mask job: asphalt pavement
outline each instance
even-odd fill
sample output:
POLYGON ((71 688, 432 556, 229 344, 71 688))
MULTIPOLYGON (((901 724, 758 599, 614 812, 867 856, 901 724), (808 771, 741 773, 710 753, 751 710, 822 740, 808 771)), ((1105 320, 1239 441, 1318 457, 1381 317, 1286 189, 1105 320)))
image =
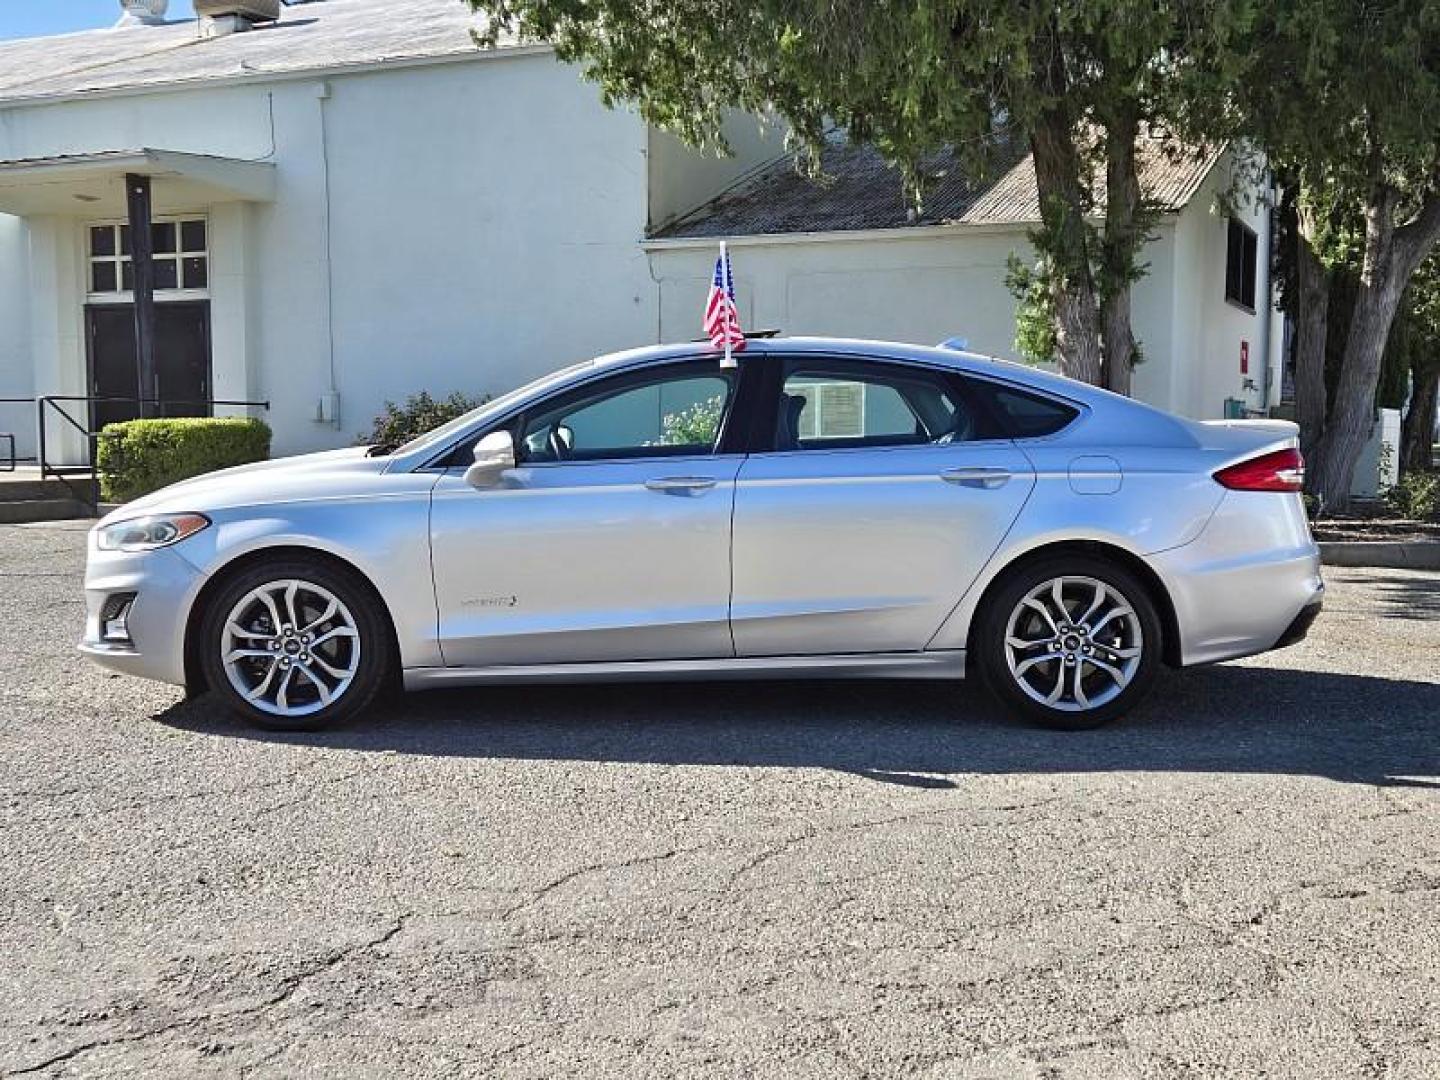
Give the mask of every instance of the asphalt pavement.
POLYGON ((480 689, 411 696, 342 731, 304 736, 253 732, 174 689, 103 673, 78 656, 84 533, 66 528, 0 527, 0 1074, 38 1077, 901 1076, 946 1077, 1440 1077, 1440 575, 1390 570, 1330 570, 1327 608, 1305 644, 1252 660, 1162 676, 1153 700, 1125 721, 1102 731, 1058 735, 1009 723, 976 688, 951 684, 835 682, 480 689))

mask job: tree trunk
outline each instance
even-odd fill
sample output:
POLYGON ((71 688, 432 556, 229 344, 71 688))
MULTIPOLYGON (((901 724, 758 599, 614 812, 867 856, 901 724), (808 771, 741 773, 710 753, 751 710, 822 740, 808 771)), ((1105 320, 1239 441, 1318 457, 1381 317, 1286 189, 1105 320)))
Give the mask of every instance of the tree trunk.
POLYGON ((1402 423, 1402 445, 1400 459, 1402 473, 1418 470, 1429 470, 1434 467, 1433 454, 1437 403, 1440 399, 1440 361, 1430 357, 1427 363, 1412 366, 1413 380, 1410 404, 1402 423))
POLYGON ((1294 239, 1295 275, 1292 310, 1295 330, 1294 347, 1294 388, 1301 447, 1304 454, 1313 456, 1325 429, 1328 405, 1325 377, 1328 311, 1330 296, 1330 276, 1313 249, 1316 226, 1314 210, 1301 209, 1297 198, 1290 198, 1287 213, 1292 216, 1291 233, 1294 239))
POLYGON ((1429 195, 1418 219, 1396 229, 1393 219, 1399 195, 1391 186, 1380 184, 1372 193, 1365 208, 1366 238, 1359 285, 1331 416, 1308 473, 1306 484, 1328 510, 1342 509, 1348 505, 1354 469, 1373 427, 1375 395, 1390 328, 1405 289, 1416 268, 1440 235, 1440 194, 1429 195))
POLYGON ((1084 186, 1085 170, 1075 139, 1075 127, 1067 96, 1067 79, 1063 55, 1043 34, 1031 42, 1034 77, 1038 91, 1049 103, 1042 109, 1029 135, 1043 225, 1037 241, 1054 262, 1053 296, 1057 346, 1063 375, 1098 386, 1102 378, 1102 346, 1098 299, 1091 265, 1086 217, 1089 205, 1084 186))
POLYGON ((1118 393, 1129 396, 1137 348, 1131 325, 1131 293, 1137 253, 1144 238, 1140 219, 1141 193, 1137 171, 1136 152, 1139 124, 1135 109, 1118 107, 1116 114, 1108 118, 1106 133, 1107 184, 1105 218, 1101 260, 1102 270, 1100 312, 1104 351, 1104 387, 1118 393))

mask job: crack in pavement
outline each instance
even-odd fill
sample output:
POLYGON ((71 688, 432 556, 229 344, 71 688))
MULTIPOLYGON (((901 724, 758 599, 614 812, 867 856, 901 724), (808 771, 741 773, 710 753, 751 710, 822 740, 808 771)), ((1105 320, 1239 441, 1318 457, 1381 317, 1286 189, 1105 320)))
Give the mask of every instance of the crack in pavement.
POLYGON ((511 905, 500 913, 499 920, 505 922, 519 912, 537 904, 547 896, 571 882, 589 874, 611 872, 664 861, 679 855, 702 849, 705 845, 694 848, 669 850, 665 852, 642 856, 616 863, 594 863, 570 871, 533 891, 530 896, 511 905))
POLYGON ((113 1046, 132 1044, 179 1031, 192 1029, 208 1022, 223 1022, 258 1015, 290 1000, 307 981, 333 969, 354 955, 375 949, 395 938, 418 913, 408 912, 395 917, 391 926, 377 936, 334 950, 306 969, 282 980, 278 992, 256 1005, 218 1013, 207 1012, 197 1016, 183 1017, 146 1030, 96 1039, 69 1048, 35 1064, 9 1070, 9 1075, 16 1076, 34 1074, 72 1060, 86 1053, 113 1046))

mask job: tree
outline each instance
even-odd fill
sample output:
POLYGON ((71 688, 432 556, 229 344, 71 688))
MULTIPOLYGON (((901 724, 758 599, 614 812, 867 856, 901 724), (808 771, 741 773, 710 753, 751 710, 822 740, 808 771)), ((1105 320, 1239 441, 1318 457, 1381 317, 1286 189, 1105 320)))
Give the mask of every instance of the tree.
POLYGON ((1376 392, 1390 330, 1409 282, 1440 236, 1440 44, 1440 2, 1424 0, 1390 4, 1364 4, 1349 0, 1278 0, 1262 9, 1250 40, 1250 74, 1235 84, 1241 128, 1254 134, 1287 179, 1296 250, 1294 309, 1297 323, 1297 406, 1309 445, 1309 488, 1326 506, 1342 507, 1348 502, 1353 470, 1371 430, 1376 392), (1332 395, 1320 399, 1315 366, 1327 347, 1317 337, 1325 323, 1324 232, 1326 223, 1354 223, 1358 249, 1355 301, 1344 334, 1342 361, 1332 395))
POLYGON ((1409 394, 1403 418, 1399 462, 1402 474, 1434 469, 1433 452, 1437 407, 1440 402, 1440 255, 1432 254, 1414 276, 1407 291, 1399 319, 1399 333, 1393 331, 1386 362, 1395 372, 1397 406, 1409 394))
POLYGON ((550 42, 562 60, 580 62, 607 102, 634 101, 645 119, 695 145, 722 149, 721 122, 728 109, 778 114, 814 163, 830 125, 838 123, 856 141, 870 142, 901 169, 915 198, 924 198, 918 162, 928 153, 952 147, 969 173, 984 174, 996 150, 1021 140, 1033 154, 1042 220, 1033 237, 1041 260, 1025 277, 1027 296, 1044 305, 1048 335, 1067 375, 1127 391, 1136 347, 1130 324, 1130 288, 1142 270, 1136 257, 1148 234, 1137 174, 1136 145, 1143 126, 1168 120, 1179 102, 1203 100, 1194 86, 1211 84, 1227 43, 1245 23, 1248 0, 951 0, 913 0, 903 5, 812 0, 467 0, 488 19, 480 43, 493 44, 503 32, 550 42), (1096 173, 1105 177, 1103 202, 1096 199, 1096 173), (1101 234, 1090 222, 1103 213, 1101 234))

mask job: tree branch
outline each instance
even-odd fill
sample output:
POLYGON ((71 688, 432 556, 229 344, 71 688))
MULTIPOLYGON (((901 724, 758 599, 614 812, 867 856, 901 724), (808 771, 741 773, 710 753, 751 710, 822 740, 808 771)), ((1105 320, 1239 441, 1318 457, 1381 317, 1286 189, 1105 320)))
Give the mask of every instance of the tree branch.
POLYGON ((1397 261, 1407 280, 1440 240, 1440 189, 1431 186, 1427 191, 1420 210, 1415 217, 1396 229, 1394 241, 1397 249, 1397 261))

